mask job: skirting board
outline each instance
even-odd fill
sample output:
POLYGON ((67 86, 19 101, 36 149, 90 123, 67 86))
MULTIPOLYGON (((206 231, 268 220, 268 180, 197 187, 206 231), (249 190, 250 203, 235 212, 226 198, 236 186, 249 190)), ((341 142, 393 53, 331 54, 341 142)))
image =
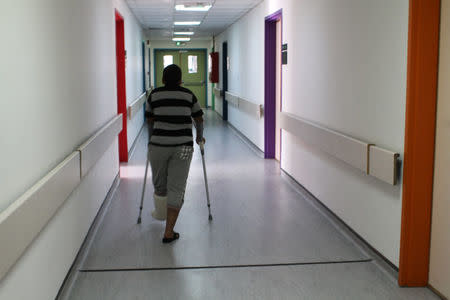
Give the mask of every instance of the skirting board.
POLYGON ((107 211, 115 193, 120 183, 120 178, 119 174, 117 174, 105 199, 96 216, 93 221, 87 234, 69 271, 62 285, 61 286, 56 299, 60 300, 64 300, 68 298, 74 284, 79 273, 78 271, 86 258, 95 236, 102 221, 107 211))
MULTIPOLYGON (((249 148, 253 150, 258 157, 263 158, 264 158, 264 152, 255 144, 249 139, 238 129, 232 125, 228 122, 226 122, 226 125, 243 141, 249 148)), ((215 112, 219 115, 221 115, 217 113, 218 112, 215 112)))
POLYGON ((372 246, 361 236, 356 232, 345 222, 321 201, 317 198, 299 182, 283 169, 280 168, 282 178, 288 182, 294 190, 295 190, 307 201, 331 222, 335 228, 337 228, 340 232, 351 240, 363 253, 372 258, 374 262, 393 282, 397 283, 398 273, 398 268, 393 264, 384 256, 372 246))

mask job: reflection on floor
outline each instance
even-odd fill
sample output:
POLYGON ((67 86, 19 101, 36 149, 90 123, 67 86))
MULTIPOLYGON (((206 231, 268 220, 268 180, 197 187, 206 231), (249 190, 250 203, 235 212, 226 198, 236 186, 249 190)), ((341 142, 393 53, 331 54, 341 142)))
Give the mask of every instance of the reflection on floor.
POLYGON ((145 132, 139 138, 135 152, 129 163, 121 166, 121 183, 95 236, 86 258, 82 264, 70 294, 70 299, 439 299, 427 289, 399 289, 395 281, 375 265, 370 254, 366 253, 336 227, 325 215, 321 213, 281 176, 278 164, 272 160, 264 160, 257 155, 213 112, 208 111, 206 123, 206 159, 214 220, 209 223, 206 201, 200 153, 196 151, 192 164, 185 201, 176 229, 181 235, 181 239, 170 245, 162 245, 161 240, 164 224, 151 218, 150 211, 153 205, 151 198, 153 190, 149 175, 142 224, 136 224, 145 168, 147 136, 145 132))

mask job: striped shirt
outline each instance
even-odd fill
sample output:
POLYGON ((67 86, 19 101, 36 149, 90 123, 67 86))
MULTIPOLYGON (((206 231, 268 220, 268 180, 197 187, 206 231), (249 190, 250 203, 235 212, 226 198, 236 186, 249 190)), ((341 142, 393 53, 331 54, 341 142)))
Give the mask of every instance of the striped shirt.
POLYGON ((146 111, 146 117, 153 118, 154 122, 153 132, 149 144, 168 147, 183 146, 193 146, 192 122, 192 118, 201 117, 203 113, 196 97, 190 90, 179 86, 163 86, 152 91, 147 100, 146 111))

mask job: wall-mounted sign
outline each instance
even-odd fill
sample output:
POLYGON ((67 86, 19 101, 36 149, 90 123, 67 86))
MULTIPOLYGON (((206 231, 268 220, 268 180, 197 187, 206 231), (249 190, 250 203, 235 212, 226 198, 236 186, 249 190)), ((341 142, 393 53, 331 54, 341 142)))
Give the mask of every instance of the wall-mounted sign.
POLYGON ((283 65, 287 65, 288 61, 288 55, 287 51, 288 47, 288 44, 283 44, 282 47, 282 63, 283 65))

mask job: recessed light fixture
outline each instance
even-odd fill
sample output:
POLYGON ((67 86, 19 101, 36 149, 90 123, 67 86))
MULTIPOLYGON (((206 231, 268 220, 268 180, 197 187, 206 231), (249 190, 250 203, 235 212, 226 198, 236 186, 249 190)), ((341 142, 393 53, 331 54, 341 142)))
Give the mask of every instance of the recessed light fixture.
POLYGON ((191 40, 191 38, 187 37, 176 37, 172 38, 172 41, 179 42, 187 42, 191 40))
POLYGON ((201 22, 199 21, 184 21, 180 22, 174 22, 174 25, 179 26, 197 26, 201 24, 201 22))
POLYGON ((194 32, 175 32, 172 34, 177 35, 194 35, 194 32))
POLYGON ((195 3, 197 4, 183 4, 175 5, 175 9, 178 11, 207 11, 213 6, 209 4, 199 3, 195 3))

